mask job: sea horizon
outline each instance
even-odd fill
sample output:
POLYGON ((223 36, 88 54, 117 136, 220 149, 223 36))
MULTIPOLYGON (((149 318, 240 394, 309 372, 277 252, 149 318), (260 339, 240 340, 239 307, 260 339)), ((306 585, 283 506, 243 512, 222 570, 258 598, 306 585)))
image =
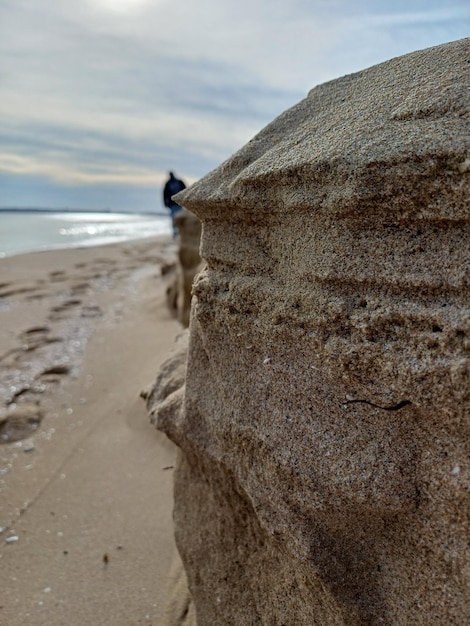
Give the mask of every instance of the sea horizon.
POLYGON ((33 212, 56 213, 67 213, 71 212, 82 213, 102 213, 125 214, 149 215, 164 216, 169 214, 167 212, 160 210, 115 209, 110 208, 96 209, 92 209, 72 207, 50 208, 52 207, 16 206, 0 206, 0 212, 33 212))

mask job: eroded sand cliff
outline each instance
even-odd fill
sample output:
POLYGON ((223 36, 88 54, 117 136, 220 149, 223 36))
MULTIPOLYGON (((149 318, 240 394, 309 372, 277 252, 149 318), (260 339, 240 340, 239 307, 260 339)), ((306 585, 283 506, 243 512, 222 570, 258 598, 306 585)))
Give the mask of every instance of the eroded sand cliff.
POLYGON ((184 396, 172 408, 161 394, 151 406, 159 426, 183 451, 175 479, 175 523, 177 544, 184 563, 199 625, 230 624, 338 625, 463 624, 470 620, 469 513, 470 508, 469 259, 469 122, 469 39, 404 56, 312 89, 307 98, 275 120, 229 160, 179 196, 178 201, 199 217, 203 225, 202 252, 206 265, 195 282, 184 396))

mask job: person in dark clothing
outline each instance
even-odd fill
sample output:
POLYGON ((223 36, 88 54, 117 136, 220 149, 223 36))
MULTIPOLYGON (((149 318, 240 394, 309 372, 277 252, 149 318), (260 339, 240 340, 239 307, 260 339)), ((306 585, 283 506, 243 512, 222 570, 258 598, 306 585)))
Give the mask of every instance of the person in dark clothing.
POLYGON ((169 172, 169 178, 166 183, 164 187, 163 196, 164 203, 166 207, 170 210, 171 214, 173 233, 173 237, 176 237, 177 231, 175 225, 174 216, 182 207, 172 200, 172 196, 176 194, 186 188, 186 186, 184 182, 174 176, 173 172, 169 172))

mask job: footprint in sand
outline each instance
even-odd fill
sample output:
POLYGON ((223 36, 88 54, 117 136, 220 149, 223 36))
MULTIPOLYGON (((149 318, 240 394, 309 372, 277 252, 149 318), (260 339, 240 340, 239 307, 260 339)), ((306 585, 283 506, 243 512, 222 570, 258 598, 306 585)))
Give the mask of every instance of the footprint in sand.
POLYGON ((44 392, 48 386, 60 383, 63 376, 70 374, 71 369, 68 365, 62 364, 58 364, 47 368, 40 373, 35 379, 35 383, 31 389, 34 392, 44 392))
POLYGON ((60 376, 65 375, 70 373, 70 367, 67 365, 61 364, 63 365, 59 364, 48 368, 41 373, 40 377, 44 380, 44 377, 55 375, 55 376, 60 375, 60 376))
POLYGON ((29 360, 32 352, 54 343, 62 342, 63 338, 60 337, 50 336, 51 329, 47 326, 37 326, 29 329, 21 333, 18 337, 18 341, 19 345, 0 355, 0 364, 4 367, 21 365, 22 360, 29 360))
POLYGON ((20 396, 24 397, 27 400, 33 399, 38 394, 42 394, 56 387, 62 381, 64 376, 70 374, 71 368, 67 365, 61 364, 57 364, 43 370, 40 374, 36 376, 32 384, 28 384, 17 391, 12 399, 13 402, 20 396))
POLYGON ((79 295, 86 294, 89 290, 91 285, 87 282, 83 282, 72 285, 71 290, 72 295, 79 295))
POLYGON ((60 282, 66 279, 67 275, 65 271, 61 270, 57 270, 49 273, 49 277, 52 282, 60 282))
POLYGON ((39 403, 28 403, 14 403, 7 408, 5 415, 0 417, 0 443, 8 443, 20 440, 30 436, 39 426, 43 416, 39 403))
POLYGON ((24 331, 23 336, 29 336, 38 334, 42 334, 50 332, 50 328, 47 326, 36 326, 31 328, 24 331))
POLYGON ((21 343, 21 347, 19 350, 23 352, 30 352, 49 344, 62 341, 62 338, 49 336, 51 329, 47 326, 37 326, 29 329, 23 332, 19 337, 21 343))
POLYGON ((79 299, 71 299, 66 301, 59 305, 55 306, 51 308, 51 313, 49 317, 50 321, 60 321, 67 318, 65 314, 69 312, 73 308, 81 305, 82 301, 79 299))
POLYGON ((20 295, 37 291, 39 287, 35 286, 26 286, 22 287, 18 287, 14 288, 8 287, 0 291, 0 298, 8 298, 12 296, 20 295))
POLYGON ((34 327, 20 334, 19 337, 20 346, 11 349, 0 356, 0 362, 6 361, 8 359, 16 361, 22 357, 25 352, 30 352, 38 347, 38 342, 44 343, 46 340, 44 335, 49 332, 49 327, 34 327))
POLYGON ((12 406, 19 400, 23 403, 21 406, 26 402, 37 402, 35 398, 38 394, 42 394, 59 384, 65 375, 70 374, 71 369, 68 365, 62 364, 57 364, 45 369, 30 382, 25 382, 22 384, 17 384, 11 388, 11 394, 5 403, 12 406))
POLYGON ((54 312, 60 312, 65 311, 72 307, 80 305, 82 301, 79 299, 71 299, 64 302, 60 305, 54 306, 51 310, 54 312))

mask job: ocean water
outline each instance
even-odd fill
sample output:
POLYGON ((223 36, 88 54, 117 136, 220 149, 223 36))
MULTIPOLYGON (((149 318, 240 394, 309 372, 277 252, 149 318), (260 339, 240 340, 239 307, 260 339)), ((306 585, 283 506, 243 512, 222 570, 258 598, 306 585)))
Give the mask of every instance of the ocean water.
POLYGON ((132 213, 64 212, 12 210, 13 211, 0 211, 0 257, 41 250, 99 245, 154 236, 171 234, 170 216, 132 213))

